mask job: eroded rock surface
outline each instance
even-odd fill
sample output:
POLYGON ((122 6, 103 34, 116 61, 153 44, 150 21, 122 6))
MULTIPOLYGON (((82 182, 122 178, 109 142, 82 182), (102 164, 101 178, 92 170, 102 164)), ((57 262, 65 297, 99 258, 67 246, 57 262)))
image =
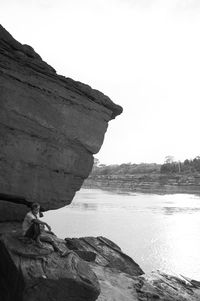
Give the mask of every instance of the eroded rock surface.
POLYGON ((60 301, 64 300, 73 301, 93 300, 104 301, 153 301, 157 300, 164 301, 200 301, 200 282, 180 275, 168 275, 159 271, 153 272, 145 275, 141 268, 114 243, 104 237, 88 237, 77 239, 66 238, 65 241, 52 236, 62 250, 70 250, 73 252, 62 258, 49 244, 44 244, 45 249, 41 249, 37 247, 32 243, 28 243, 21 235, 19 230, 20 224, 5 223, 0 225, 0 230, 2 234, 0 240, 0 286, 1 296, 4 301, 60 301))
POLYGON ((142 270, 130 257, 123 253, 119 247, 109 240, 103 237, 84 237, 86 238, 74 239, 66 239, 67 246, 76 252, 81 251, 86 251, 93 252, 97 255, 95 261, 90 261, 89 264, 91 268, 97 276, 100 284, 101 292, 97 300, 100 301, 153 301, 157 300, 164 301, 200 301, 200 282, 188 278, 180 275, 168 275, 159 271, 153 272, 145 275, 142 270))
POLYGON ((45 210, 58 208, 70 203, 76 191, 80 189, 84 179, 89 175, 93 164, 93 154, 98 152, 102 144, 109 121, 122 112, 122 108, 114 103, 102 93, 89 87, 89 86, 65 77, 57 75, 54 69, 42 60, 40 56, 29 46, 20 44, 0 25, 0 149, 0 193, 20 196, 29 201, 39 201, 45 210))
POLYGON ((149 301, 157 300, 164 301, 200 301, 200 282, 188 278, 180 275, 169 275, 165 273, 159 271, 155 271, 149 274, 140 276, 138 279, 138 283, 135 284, 135 287, 138 294, 138 300, 149 301))
POLYGON ((153 301, 157 300, 160 301, 200 301, 200 282, 177 275, 175 276, 162 273, 159 271, 153 272, 148 275, 144 275, 136 277, 108 268, 103 268, 97 265, 93 265, 92 269, 97 276, 100 284, 101 289, 101 293, 97 300, 100 301, 153 301))
MULTIPOLYGON (((99 282, 95 274, 90 267, 87 262, 83 261, 75 252, 72 252, 66 256, 62 257, 48 244, 44 244, 46 248, 40 248, 26 240, 21 236, 20 232, 13 232, 11 233, 2 235, 0 241, 0 268, 1 272, 0 277, 0 282, 1 300, 6 301, 67 301, 84 301, 86 300, 91 301, 96 300, 100 292, 99 282)), ((67 250, 64 241, 54 237, 54 239, 62 250, 67 250)))
POLYGON ((115 243, 104 237, 85 237, 83 238, 75 238, 71 239, 67 238, 65 239, 67 247, 75 252, 79 251, 83 251, 92 252, 96 254, 95 261, 97 263, 101 266, 107 267, 121 271, 127 273, 131 275, 136 276, 140 275, 144 273, 137 263, 130 257, 124 253, 122 251, 115 243))

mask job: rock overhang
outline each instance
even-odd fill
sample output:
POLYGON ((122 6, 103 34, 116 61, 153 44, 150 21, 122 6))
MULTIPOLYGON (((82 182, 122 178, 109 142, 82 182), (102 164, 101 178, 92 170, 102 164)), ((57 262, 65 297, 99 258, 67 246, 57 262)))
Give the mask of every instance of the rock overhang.
POLYGON ((45 62, 41 58, 30 46, 19 43, 0 25, 0 72, 1 76, 0 87, 1 100, 0 105, 0 193, 12 196, 20 196, 28 201, 39 201, 45 210, 59 208, 70 203, 76 191, 79 190, 84 180, 90 173, 93 163, 93 154, 97 153, 102 145, 109 121, 122 113, 122 108, 111 101, 109 97, 85 84, 73 80, 57 74, 55 70, 45 62))

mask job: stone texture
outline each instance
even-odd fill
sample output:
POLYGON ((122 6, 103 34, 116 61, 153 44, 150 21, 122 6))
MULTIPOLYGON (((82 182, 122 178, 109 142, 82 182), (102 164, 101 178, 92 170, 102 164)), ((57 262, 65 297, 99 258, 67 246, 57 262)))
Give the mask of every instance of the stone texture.
MULTIPOLYGON (((34 244, 26 242, 19 232, 14 232, 12 233, 2 235, 0 241, 0 271, 1 269, 0 282, 1 300, 6 301, 61 301, 91 301, 96 300, 100 292, 99 283, 95 274, 86 262, 80 259, 76 253, 72 252, 65 257, 61 257, 57 252, 54 252, 51 246, 47 244, 45 249, 38 248, 34 244)), ((54 239, 62 250, 66 250, 66 247, 63 241, 55 237, 54 239)))
POLYGON ((144 300, 138 298, 138 295, 134 285, 138 283, 137 277, 133 278, 128 274, 118 271, 118 270, 100 266, 96 264, 92 264, 91 267, 97 276, 98 279, 100 284, 101 292, 97 300, 100 301, 142 301, 144 300))
POLYGON ((23 220, 28 210, 27 206, 26 206, 22 204, 18 204, 10 202, 2 201, 0 199, 0 220, 1 222, 12 221, 19 221, 23 220))
POLYGON ((157 300, 164 301, 200 301, 200 282, 180 275, 168 275, 159 271, 155 271, 146 275, 137 264, 130 257, 123 253, 117 245, 104 237, 68 238, 65 241, 52 236, 62 250, 67 250, 71 249, 73 252, 65 257, 61 257, 55 252, 49 244, 45 244, 45 249, 38 248, 33 244, 28 244, 20 234, 19 229, 21 225, 16 223, 0 223, 0 230, 1 235, 0 242, 0 289, 2 301, 60 301, 64 300, 73 301, 93 300, 104 301, 153 301, 157 300), (81 258, 85 258, 84 262, 81 258))
POLYGON ((96 275, 100 284, 101 292, 97 300, 102 301, 153 301, 157 300, 164 301, 200 301, 200 282, 188 278, 180 275, 168 275, 159 271, 155 271, 149 274, 145 274, 133 259, 123 253, 119 247, 111 241, 103 237, 85 237, 77 239, 75 238, 72 239, 66 238, 66 243, 68 247, 76 252, 79 250, 83 250, 86 252, 94 252, 96 256, 95 260, 89 262, 89 265, 96 275))
POLYGON ((190 279, 184 277, 179 275, 169 275, 162 273, 158 271, 153 272, 147 275, 143 275, 135 277, 128 274, 124 273, 108 268, 99 266, 95 264, 90 265, 97 276, 101 287, 101 292, 97 300, 100 301, 153 301, 157 300, 160 301, 200 301, 200 282, 190 279))
POLYGON ((148 274, 144 274, 140 267, 130 257, 123 253, 119 247, 111 241, 103 237, 84 237, 86 238, 72 239, 65 239, 68 247, 76 252, 78 250, 82 250, 96 253, 96 259, 90 262, 89 264, 91 268, 97 276, 100 284, 101 292, 97 300, 102 301, 153 301, 157 300, 164 301, 200 301, 200 282, 188 278, 180 275, 169 275, 158 271, 154 271, 148 274))
POLYGON ((98 265, 111 268, 116 269, 122 272, 128 273, 129 275, 136 276, 140 275, 144 273, 137 263, 133 259, 127 255, 123 253, 119 246, 114 243, 108 239, 104 237, 85 237, 83 238, 75 238, 71 239, 67 238, 65 239, 67 247, 72 250, 77 251, 77 250, 81 251, 85 251, 92 252, 96 254, 95 261, 98 265))
POLYGON ((196 301, 200 300, 200 282, 188 278, 180 275, 170 275, 163 273, 159 271, 154 271, 149 274, 140 276, 137 283, 134 285, 138 294, 138 300, 151 301, 155 300, 166 301, 196 301))
POLYGON ((39 55, 29 46, 20 44, 0 25, 0 95, 1 99, 0 106, 0 192, 20 196, 28 201, 39 201, 45 210, 58 208, 70 203, 76 191, 80 189, 84 179, 89 175, 93 164, 93 154, 98 152, 102 144, 109 121, 122 112, 122 108, 114 103, 102 93, 89 87, 89 86, 65 77, 56 74, 55 70, 41 59, 39 55))

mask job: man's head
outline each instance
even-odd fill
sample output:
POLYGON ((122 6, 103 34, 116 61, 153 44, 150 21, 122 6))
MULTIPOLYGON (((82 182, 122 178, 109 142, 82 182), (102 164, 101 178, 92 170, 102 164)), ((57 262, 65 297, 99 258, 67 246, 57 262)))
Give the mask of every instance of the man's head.
POLYGON ((38 214, 40 210, 40 207, 39 203, 32 203, 31 206, 31 210, 33 213, 34 214, 38 214))

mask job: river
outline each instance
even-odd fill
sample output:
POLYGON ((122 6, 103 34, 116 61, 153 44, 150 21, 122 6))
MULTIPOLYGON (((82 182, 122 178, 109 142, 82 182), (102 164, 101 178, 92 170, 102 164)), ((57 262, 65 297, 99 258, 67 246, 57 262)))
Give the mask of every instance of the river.
POLYGON ((45 212, 45 220, 51 225, 54 232, 61 238, 70 237, 95 236, 104 236, 112 240, 119 245, 121 249, 135 260, 146 273, 158 269, 168 273, 178 273, 200 281, 200 196, 189 194, 168 194, 164 195, 141 193, 120 193, 95 189, 81 189, 76 195, 71 205, 58 210, 45 212))

